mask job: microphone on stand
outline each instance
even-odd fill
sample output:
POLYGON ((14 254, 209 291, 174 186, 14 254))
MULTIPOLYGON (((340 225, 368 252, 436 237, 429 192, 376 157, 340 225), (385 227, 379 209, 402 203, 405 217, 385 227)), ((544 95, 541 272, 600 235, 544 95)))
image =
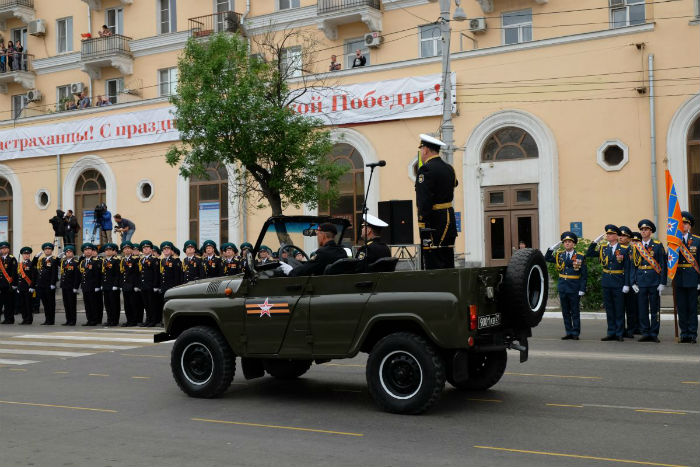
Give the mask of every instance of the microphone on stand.
POLYGON ((370 163, 366 164, 366 167, 371 167, 369 168, 378 167, 382 167, 386 166, 386 162, 385 160, 381 160, 379 161, 374 163, 370 163))

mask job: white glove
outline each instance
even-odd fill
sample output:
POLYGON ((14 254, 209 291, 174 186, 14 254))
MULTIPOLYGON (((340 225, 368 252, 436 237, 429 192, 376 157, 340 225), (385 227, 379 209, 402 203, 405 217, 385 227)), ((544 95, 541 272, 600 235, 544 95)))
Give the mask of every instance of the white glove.
POLYGON ((661 295, 665 287, 665 285, 661 284, 659 284, 658 288, 657 286, 657 290, 659 294, 660 295, 661 295))
POLYGON ((579 297, 581 297, 585 295, 585 292, 583 291, 579 291, 578 293, 579 297))
POLYGON ((101 291, 101 288, 95 288, 94 291, 97 292, 101 291))
MULTIPOLYGON (((14 291, 18 290, 17 286, 12 286, 12 290, 16 290, 14 291)), ((699 291, 700 289, 700 284, 699 286, 699 291)))
POLYGON ((112 290, 115 291, 119 290, 119 288, 115 286, 114 287, 113 285, 112 290))
POLYGON ((630 289, 630 287, 626 285, 624 287, 623 285, 622 292, 624 293, 628 293, 630 289))
POLYGON ((56 286, 54 285, 50 285, 51 290, 55 290, 56 288, 56 286))
POLYGON ((639 289, 638 285, 634 284, 633 286, 632 284, 632 288, 636 294, 637 293, 638 293, 640 289, 639 289))
POLYGON ((140 292, 141 291, 140 288, 134 287, 134 291, 136 292, 140 292))
POLYGON ((40 252, 36 254, 35 257, 36 258, 40 257, 42 253, 43 252, 40 252))
POLYGON ((700 283, 697 287, 697 290, 700 291, 700 283))
POLYGON ((160 288, 153 288, 153 291, 157 293, 160 292, 160 288))
POLYGON ((555 250, 560 246, 562 242, 560 241, 554 244, 550 247, 548 248, 551 250, 555 250))
POLYGON ((72 289, 74 294, 78 294, 79 290, 77 289, 72 289))
POLYGON ((289 275, 289 274, 293 268, 293 267, 286 263, 280 263, 280 266, 277 268, 280 269, 285 275, 289 275))
POLYGON ((594 243, 598 243, 602 240, 605 235, 605 233, 604 233, 600 235, 595 239, 593 241, 594 243))
POLYGON ((30 288, 27 290, 31 293, 33 293, 36 291, 32 288, 30 288))

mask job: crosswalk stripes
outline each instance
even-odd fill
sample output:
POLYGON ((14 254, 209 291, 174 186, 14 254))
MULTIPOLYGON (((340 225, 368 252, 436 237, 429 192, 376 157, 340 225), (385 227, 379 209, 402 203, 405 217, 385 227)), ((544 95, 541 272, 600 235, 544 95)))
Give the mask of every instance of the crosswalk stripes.
POLYGON ((138 329, 105 329, 100 328, 87 331, 70 331, 43 333, 33 333, 10 335, 3 333, 0 337, 0 367, 28 365, 57 358, 75 358, 93 355, 99 353, 120 350, 127 350, 154 345, 153 340, 154 330, 138 329))

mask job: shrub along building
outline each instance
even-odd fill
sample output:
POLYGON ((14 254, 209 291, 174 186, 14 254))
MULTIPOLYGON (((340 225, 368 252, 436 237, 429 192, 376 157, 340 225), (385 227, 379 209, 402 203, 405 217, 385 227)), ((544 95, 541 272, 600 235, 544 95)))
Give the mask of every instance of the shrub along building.
MULTIPOLYGON (((336 214, 353 220, 352 240, 358 236, 357 220, 370 171, 364 165, 385 158, 387 166, 377 171, 368 198, 371 213, 376 213, 381 200, 413 200, 419 133, 440 132, 443 109, 442 53, 446 53, 438 22, 441 4, 428 0, 206 0, 197 2, 110 0, 63 0, 59 9, 49 0, 1 0, 0 29, 5 45, 20 42, 24 49, 6 53, 0 64, 0 238, 10 240, 16 253, 23 244, 38 246, 52 235, 48 221, 54 209, 73 209, 84 228, 89 226, 91 210, 101 201, 137 224, 136 239, 173 240, 182 245, 186 239, 240 242, 253 239, 269 210, 243 212, 240 201, 228 195, 229 173, 226 167, 212 167, 207 178, 187 180, 165 163, 164 154, 177 137, 167 97, 177 89, 177 58, 187 39, 224 31, 250 37, 251 51, 269 59, 255 46, 271 33, 300 32, 305 40, 287 42, 280 58, 295 71, 291 86, 316 86, 293 110, 325 119, 336 145, 329 157, 348 167, 336 205, 301 211, 336 214), (331 56, 335 54, 341 70, 329 72, 331 56), (97 35, 105 23, 112 34, 97 35), (81 101, 84 109, 66 110, 81 101)), ((583 236, 596 237, 605 223, 635 225, 638 218, 655 217, 664 225, 664 168, 671 169, 682 205, 700 219, 700 0, 592 0, 584 4, 575 0, 461 0, 467 21, 451 21, 452 121, 454 128, 454 165, 459 181, 454 203, 460 224, 456 252, 471 264, 503 265, 521 240, 534 248, 549 245, 573 222, 580 222, 583 236)))

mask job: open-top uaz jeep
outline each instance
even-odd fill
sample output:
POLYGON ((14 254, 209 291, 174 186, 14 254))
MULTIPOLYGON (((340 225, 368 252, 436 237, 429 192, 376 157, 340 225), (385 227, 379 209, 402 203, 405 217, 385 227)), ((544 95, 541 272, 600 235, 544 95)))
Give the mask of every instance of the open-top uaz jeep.
POLYGON ((293 253, 316 249, 316 238, 311 236, 320 222, 332 222, 338 227, 338 244, 349 224, 347 220, 318 216, 278 216, 266 220, 252 255, 248 256, 243 274, 197 281, 167 291, 164 309, 165 332, 155 335, 155 342, 175 339, 171 359, 172 372, 179 387, 190 396, 207 398, 221 395, 232 382, 238 356, 245 379, 262 377, 267 373, 276 378, 292 380, 304 374, 314 362, 320 365, 333 359, 352 358, 362 351, 369 354, 365 373, 371 396, 383 410, 400 413, 421 413, 438 401, 446 381, 458 389, 485 390, 499 381, 506 368, 506 349, 519 349, 521 363, 527 359, 529 336, 544 314, 548 290, 548 277, 544 260, 539 250, 525 249, 516 251, 507 267, 476 268, 394 272, 397 260, 388 258, 371 265, 348 257, 327 267, 323 275, 304 277, 285 276, 274 262, 256 266, 252 258, 262 245, 279 247, 279 256, 294 265, 293 253))

